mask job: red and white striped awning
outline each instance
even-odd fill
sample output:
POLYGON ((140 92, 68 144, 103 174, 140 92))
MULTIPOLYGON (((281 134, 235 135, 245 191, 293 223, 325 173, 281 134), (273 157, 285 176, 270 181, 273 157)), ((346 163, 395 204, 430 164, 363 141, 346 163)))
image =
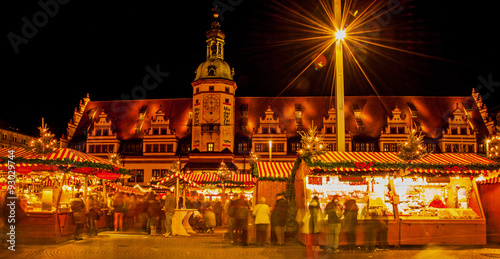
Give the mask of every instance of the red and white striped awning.
POLYGON ((476 182, 479 184, 500 184, 500 176, 495 176, 497 177, 494 177, 487 179, 476 182))
POLYGON ((158 185, 163 185, 169 187, 175 186, 177 182, 177 179, 179 179, 179 184, 183 185, 187 185, 191 187, 199 187, 199 185, 193 181, 188 179, 187 175, 185 175, 178 173, 176 173, 169 176, 165 177, 159 181, 158 185))
POLYGON ((285 179, 289 177, 290 177, 291 173, 294 163, 292 162, 287 163, 285 162, 258 162, 257 165, 258 170, 259 174, 259 178, 266 179, 266 178, 273 179, 271 178, 285 179))
POLYGON ((220 181, 220 179, 214 174, 208 173, 202 174, 204 173, 201 173, 197 174, 188 174, 186 175, 187 179, 188 179, 200 185, 202 185, 213 184, 220 181))
MULTIPOLYGON (((312 167, 309 169, 319 171, 323 170, 334 171, 366 171, 397 170, 397 168, 374 168, 369 164, 372 162, 385 163, 400 163, 405 162, 399 158, 395 152, 328 152, 322 155, 314 157, 311 161, 318 161, 326 163, 351 162, 358 163, 355 167, 350 167, 346 168, 342 167, 325 169, 320 167, 312 167)), ((490 173, 493 171, 485 170, 475 170, 468 168, 468 165, 475 164, 497 164, 495 162, 475 154, 463 153, 442 153, 440 154, 431 154, 423 159, 411 161, 414 164, 432 164, 449 165, 442 169, 420 168, 411 169, 415 172, 424 173, 469 173, 473 174, 490 173)))

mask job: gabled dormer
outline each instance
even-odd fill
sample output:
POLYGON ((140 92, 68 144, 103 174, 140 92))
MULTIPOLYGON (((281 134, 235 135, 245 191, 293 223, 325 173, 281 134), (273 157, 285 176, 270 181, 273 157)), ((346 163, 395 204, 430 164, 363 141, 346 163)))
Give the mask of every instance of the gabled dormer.
POLYGON ((281 130, 278 117, 274 118, 274 112, 269 105, 267 109, 266 109, 264 118, 259 118, 259 127, 256 133, 252 136, 253 148, 253 152, 269 152, 270 148, 273 154, 278 155, 286 155, 287 149, 287 144, 286 132, 281 130))
MULTIPOLYGON (((410 132, 410 130, 408 126, 407 117, 397 105, 391 112, 391 113, 387 118, 387 125, 382 129, 381 134, 379 141, 379 147, 381 151, 386 152, 397 152, 398 150, 397 143, 406 141, 407 137, 410 132)), ((416 110, 414 106, 409 108, 411 118, 412 120, 414 115, 416 118, 416 110)))
POLYGON ((473 128, 473 124, 470 123, 468 116, 468 112, 463 105, 457 103, 456 107, 447 119, 447 126, 443 129, 442 136, 440 140, 440 144, 442 152, 453 153, 475 153, 477 149, 476 137, 477 133, 473 128))
POLYGON ((108 153, 116 153, 119 148, 120 142, 117 138, 116 132, 114 132, 113 121, 105 111, 106 110, 102 109, 98 114, 96 109, 93 116, 97 117, 93 121, 92 129, 90 131, 87 137, 87 153, 93 153, 100 154, 104 156, 108 153))
MULTIPOLYGON (((323 126, 321 132, 323 135, 326 151, 337 151, 336 125, 336 110, 333 106, 327 111, 328 115, 323 117, 323 126)), ((352 140, 351 132, 345 132, 345 151, 349 151, 350 144, 352 140)))
MULTIPOLYGON (((79 106, 75 108, 73 116, 73 117, 69 122, 67 126, 67 133, 60 138, 61 147, 67 147, 69 143, 72 139, 79 124, 83 115, 87 105, 90 101, 89 94, 87 93, 86 97, 81 100, 80 99, 79 106)), ((74 145, 71 147, 80 151, 84 151, 84 145, 74 145)))
POLYGON ((386 127, 382 130, 382 134, 407 134, 409 133, 409 129, 408 129, 406 117, 399 108, 397 105, 394 110, 391 111, 391 116, 387 116, 387 123, 386 127))
POLYGON ((145 131, 143 142, 143 149, 144 155, 157 155, 161 154, 168 155, 173 155, 176 153, 179 141, 175 134, 175 130, 170 128, 170 118, 165 118, 165 114, 161 108, 155 113, 154 119, 152 116, 149 129, 145 131))

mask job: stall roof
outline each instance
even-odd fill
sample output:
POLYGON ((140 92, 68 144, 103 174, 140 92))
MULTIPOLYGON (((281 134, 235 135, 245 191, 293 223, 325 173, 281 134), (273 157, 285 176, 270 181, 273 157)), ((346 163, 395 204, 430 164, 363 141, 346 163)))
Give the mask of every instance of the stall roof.
POLYGON ((177 182, 177 179, 179 179, 179 184, 186 184, 190 186, 191 187, 199 187, 199 185, 193 181, 187 178, 188 175, 184 175, 179 173, 175 173, 160 180, 158 184, 161 185, 167 186, 168 187, 175 186, 177 182))
MULTIPOLYGON (((184 175, 187 179, 191 181, 200 185, 221 185, 221 180, 216 174, 208 173, 204 174, 196 173, 194 174, 188 174, 184 175)), ((244 186, 247 187, 255 185, 257 179, 250 174, 232 174, 230 178, 225 182, 225 186, 228 187, 244 186)))
POLYGON ((288 162, 290 163, 282 162, 258 162, 257 167, 258 167, 259 177, 260 180, 273 179, 273 180, 278 179, 285 179, 289 177, 290 177, 291 173, 294 163, 288 162))
POLYGON ((314 157, 307 162, 310 169, 317 172, 322 171, 392 171, 406 168, 410 171, 421 173, 445 173, 476 174, 496 172, 500 170, 500 164, 477 155, 468 153, 451 153, 431 154, 423 159, 415 160, 409 165, 399 158, 395 152, 338 152, 328 152, 319 156, 314 157))

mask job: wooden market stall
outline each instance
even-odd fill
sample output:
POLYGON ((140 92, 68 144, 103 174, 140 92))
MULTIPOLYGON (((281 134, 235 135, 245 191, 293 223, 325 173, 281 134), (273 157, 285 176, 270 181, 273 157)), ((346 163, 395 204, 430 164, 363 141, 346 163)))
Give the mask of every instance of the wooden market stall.
POLYGON ((487 231, 487 239, 488 243, 495 243, 500 244, 500 208, 499 204, 500 190, 500 177, 497 173, 497 175, 490 176, 483 180, 477 182, 482 203, 484 207, 484 211, 486 219, 487 231))
MULTIPOLYGON (((498 164, 473 154, 432 154, 426 158, 408 164, 399 159, 394 152, 328 152, 323 155, 303 160, 295 176, 295 188, 298 213, 305 211, 312 196, 319 196, 323 210, 332 195, 339 195, 345 199, 349 197, 355 199, 359 208, 358 216, 357 245, 363 245, 366 220, 370 211, 386 207, 389 213, 388 238, 389 245, 445 244, 478 245, 486 245, 486 221, 474 178, 483 173, 499 169, 498 164), (429 204, 437 194, 445 202, 446 208, 439 209, 429 208, 429 204)), ((321 245, 327 245, 326 228, 319 240, 321 245)), ((341 231, 341 245, 346 244, 345 232, 341 231)), ((304 241, 304 235, 299 235, 299 240, 304 241)))
POLYGON ((86 197, 91 184, 103 185, 102 179, 110 179, 128 173, 128 170, 121 169, 102 159, 74 150, 66 148, 56 148, 53 153, 42 156, 21 148, 0 148, 0 172, 8 179, 12 179, 15 175, 15 193, 6 193, 8 186, 2 186, 2 192, 8 197, 16 197, 19 202, 23 215, 23 220, 16 225, 16 239, 21 242, 32 243, 55 243, 73 238, 75 227, 70 206, 70 200, 76 192, 83 192, 86 197), (11 158, 8 154, 14 154, 11 158), (15 166, 9 168, 9 164, 15 166), (15 174, 9 173, 15 171, 15 174))

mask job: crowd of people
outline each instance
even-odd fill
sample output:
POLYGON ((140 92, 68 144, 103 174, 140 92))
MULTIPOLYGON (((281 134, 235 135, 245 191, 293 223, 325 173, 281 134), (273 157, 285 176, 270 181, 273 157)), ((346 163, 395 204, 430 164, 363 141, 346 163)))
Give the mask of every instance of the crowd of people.
MULTIPOLYGON (((326 206, 324 211, 321 209, 318 196, 314 196, 310 202, 304 217, 299 222, 302 226, 302 231, 307 234, 306 246, 306 250, 309 256, 319 247, 319 235, 323 229, 323 225, 327 224, 328 243, 327 252, 339 252, 339 239, 341 228, 346 233, 347 245, 345 250, 349 252, 354 250, 356 246, 356 230, 358 223, 358 215, 359 209, 356 203, 356 200, 348 197, 342 205, 338 195, 334 195, 332 199, 326 206)), ((364 221, 363 225, 365 234, 364 240, 365 248, 368 252, 372 252, 377 249, 384 250, 388 250, 388 210, 383 206, 370 207, 370 199, 367 199, 367 206, 361 211, 361 215, 363 215, 364 221)), ((375 204, 383 204, 380 198, 376 199, 375 204)))

